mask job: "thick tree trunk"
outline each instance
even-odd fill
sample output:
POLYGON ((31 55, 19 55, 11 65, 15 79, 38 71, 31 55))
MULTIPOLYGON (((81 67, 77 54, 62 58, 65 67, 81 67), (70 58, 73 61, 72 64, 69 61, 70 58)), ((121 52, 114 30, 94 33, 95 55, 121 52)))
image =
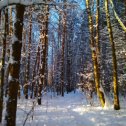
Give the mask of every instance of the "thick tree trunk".
MULTIPOLYGON (((95 46, 95 42, 93 34, 94 35, 93 21, 91 11, 90 4, 90 0, 86 0, 86 4, 88 15, 89 24, 90 38, 91 43, 92 57, 94 65, 94 72, 95 82, 97 94, 98 96, 102 107, 104 107, 105 103, 105 100, 103 92, 100 90, 100 81, 99 70, 99 66, 97 58, 97 54, 96 52, 98 49, 98 47, 96 47, 95 46)), ((98 18, 99 14, 98 16, 99 13, 99 9, 98 11, 99 8, 97 8, 96 22, 97 24, 98 25, 99 16, 98 18)), ((99 42, 98 37, 97 39, 97 43, 96 45, 98 46, 99 44, 99 42)), ((97 27, 97 31, 98 33, 98 26, 97 27)), ((98 36, 99 34, 97 33, 97 38, 98 36)), ((96 1, 98 2, 100 1, 96 1)), ((100 3, 96 3, 98 4, 100 3)))
POLYGON ((114 93, 114 108, 115 110, 119 110, 120 108, 119 101, 119 97, 118 94, 119 96, 118 89, 118 84, 117 69, 117 63, 115 49, 115 45, 113 39, 113 35, 112 28, 110 20, 109 9, 108 0, 105 0, 105 6, 106 14, 107 24, 109 35, 110 42, 112 50, 112 54, 113 68, 113 79, 114 93))
POLYGON ((9 86, 9 90, 8 99, 6 105, 6 112, 5 117, 4 126, 15 126, 16 124, 16 118, 17 102, 17 96, 19 83, 19 79, 20 63, 21 53, 22 41, 21 43, 22 39, 23 22, 24 9, 25 9, 23 5, 16 5, 16 17, 14 25, 14 38, 13 36, 11 51, 10 55, 10 59, 9 63, 10 61, 9 76, 9 83, 8 81, 9 86))

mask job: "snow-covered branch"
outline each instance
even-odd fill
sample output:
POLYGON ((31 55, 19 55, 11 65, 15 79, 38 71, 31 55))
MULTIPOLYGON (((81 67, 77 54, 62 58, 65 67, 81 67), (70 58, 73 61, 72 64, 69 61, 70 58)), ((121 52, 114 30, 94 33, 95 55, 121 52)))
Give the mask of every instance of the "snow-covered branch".
MULTIPOLYGON (((20 4, 25 6, 36 5, 51 5, 54 6, 63 5, 65 4, 63 3, 57 3, 51 2, 51 0, 50 1, 40 0, 0 0, 0 9, 1 9, 7 6, 12 5, 20 4)), ((75 4, 71 3, 67 3, 64 5, 68 6, 78 6, 75 4)))
POLYGON ((0 0, 0 9, 1 9, 9 5, 21 4, 26 6, 38 4, 48 4, 46 5, 50 4, 50 2, 46 2, 43 0, 0 0))

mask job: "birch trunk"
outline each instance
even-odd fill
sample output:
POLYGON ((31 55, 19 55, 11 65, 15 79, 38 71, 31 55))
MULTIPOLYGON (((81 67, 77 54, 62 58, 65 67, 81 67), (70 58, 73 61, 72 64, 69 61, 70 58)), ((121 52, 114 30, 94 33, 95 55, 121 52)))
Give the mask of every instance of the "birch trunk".
POLYGON ((8 31, 8 9, 5 9, 4 12, 4 16, 5 14, 4 19, 5 17, 4 22, 4 32, 3 43, 2 58, 2 65, 1 72, 1 76, 0 80, 1 78, 0 87, 0 123, 2 121, 2 117, 3 105, 3 99, 4 87, 3 89, 4 85, 4 81, 5 69, 5 62, 6 48, 6 39, 8 31))
POLYGON ((9 80, 8 85, 9 83, 9 89, 8 98, 6 104, 6 113, 5 115, 4 126, 16 126, 16 118, 17 102, 17 98, 19 83, 19 79, 20 63, 21 55, 22 39, 23 22, 24 9, 25 11, 25 9, 23 5, 16 5, 16 19, 14 25, 14 36, 12 42, 11 52, 10 55, 10 59, 9 64, 10 62, 9 73, 9 80))

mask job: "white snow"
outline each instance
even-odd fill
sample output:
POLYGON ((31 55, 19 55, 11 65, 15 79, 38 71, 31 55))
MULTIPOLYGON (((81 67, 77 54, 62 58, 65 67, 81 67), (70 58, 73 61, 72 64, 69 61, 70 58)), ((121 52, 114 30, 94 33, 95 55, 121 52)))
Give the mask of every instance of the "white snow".
POLYGON ((33 107, 33 101, 35 105, 36 100, 26 100, 23 98, 22 98, 18 101, 17 114, 17 126, 23 126, 24 121, 26 118, 26 123, 25 126, 126 126, 125 122, 126 116, 126 109, 124 109, 124 108, 118 111, 114 111, 113 108, 107 109, 102 109, 98 104, 94 103, 94 106, 90 106, 87 102, 84 96, 81 92, 78 91, 74 94, 73 92, 69 94, 65 94, 65 97, 57 96, 53 94, 45 94, 42 99, 42 105, 40 106, 36 104, 34 108, 33 107))

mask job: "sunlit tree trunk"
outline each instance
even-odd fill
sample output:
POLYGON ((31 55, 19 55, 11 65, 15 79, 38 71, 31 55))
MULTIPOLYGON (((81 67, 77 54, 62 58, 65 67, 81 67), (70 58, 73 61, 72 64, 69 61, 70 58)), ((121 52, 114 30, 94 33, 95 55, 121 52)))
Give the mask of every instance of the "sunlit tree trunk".
POLYGON ((9 75, 9 80, 8 85, 9 83, 9 89, 8 98, 6 104, 6 113, 5 115, 4 126, 16 126, 16 118, 17 102, 17 96, 19 83, 19 79, 20 63, 21 56, 22 38, 23 23, 23 19, 24 11, 25 9, 23 5, 16 5, 16 13, 15 11, 16 16, 14 17, 16 17, 14 25, 14 38, 12 40, 11 51, 10 55, 10 59, 9 64, 10 62, 9 75))
POLYGON ((115 110, 119 110, 120 109, 119 100, 118 85, 117 69, 117 64, 115 48, 114 40, 113 39, 113 35, 112 28, 110 20, 109 7, 108 0, 105 0, 105 8, 106 14, 107 24, 109 35, 110 42, 112 50, 112 54, 113 68, 113 79, 114 93, 114 108, 115 110))
MULTIPOLYGON (((97 52, 99 47, 95 47, 94 33, 93 22, 91 10, 90 4, 90 0, 86 0, 86 4, 88 16, 89 23, 90 39, 92 53, 92 57, 94 65, 94 72, 95 82, 97 94, 98 96, 102 107, 104 107, 105 103, 105 100, 103 92, 100 90, 100 82, 99 71, 99 67, 97 57, 97 52)), ((97 26, 98 24, 99 16, 99 11, 98 4, 99 6, 99 1, 97 1, 97 10, 96 21, 97 25, 96 23, 97 26)), ((98 39, 99 35, 98 26, 97 27, 96 31, 97 29, 96 33, 97 32, 96 36, 97 35, 96 45, 99 46, 99 37, 98 39)))

